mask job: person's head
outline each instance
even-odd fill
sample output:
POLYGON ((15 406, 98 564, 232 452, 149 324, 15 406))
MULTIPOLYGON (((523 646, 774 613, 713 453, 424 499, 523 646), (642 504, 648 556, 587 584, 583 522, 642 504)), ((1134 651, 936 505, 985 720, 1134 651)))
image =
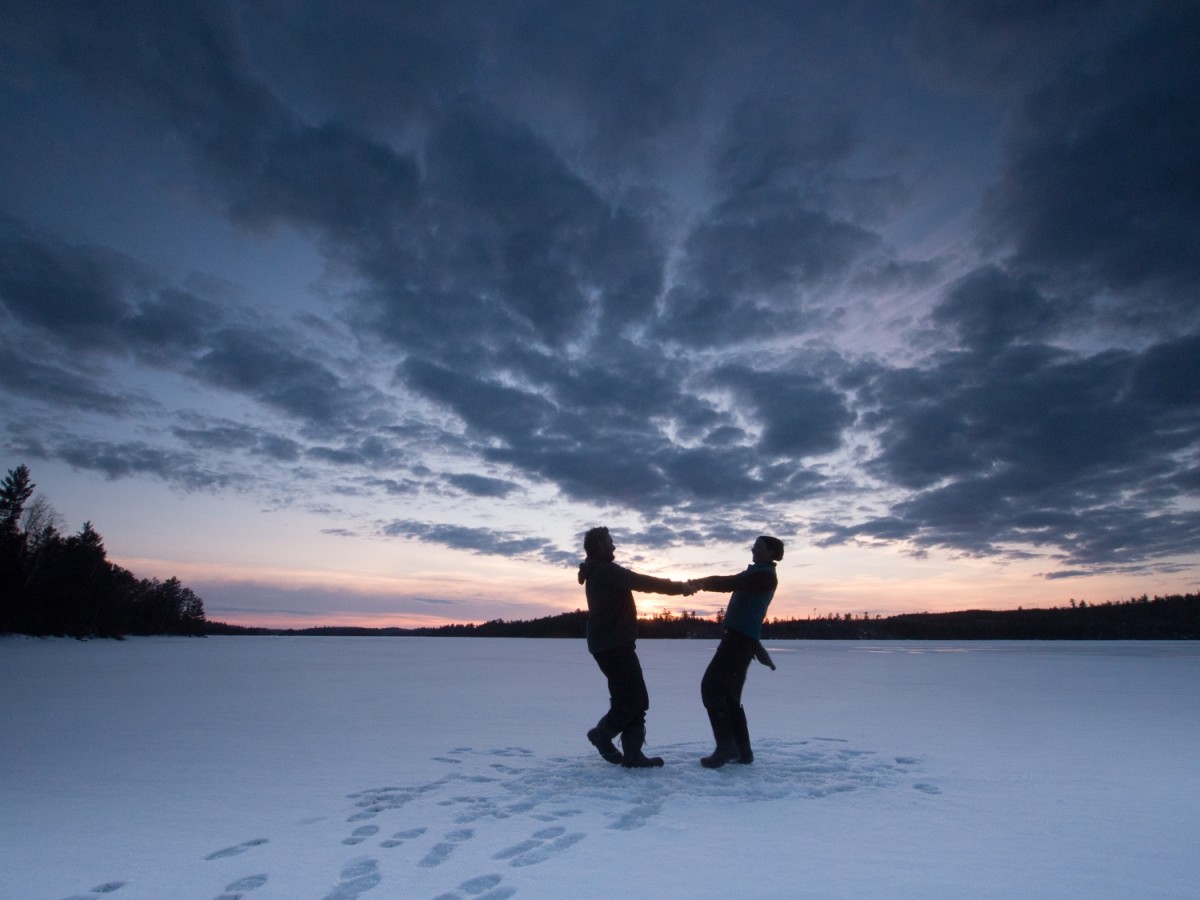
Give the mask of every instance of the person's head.
POLYGON ((757 563, 776 562, 782 559, 784 554, 784 545, 782 541, 775 537, 763 535, 758 537, 752 548, 752 559, 757 563))
POLYGON ((612 559, 615 551, 615 546, 607 527, 600 526, 592 528, 586 533, 583 541, 585 553, 588 558, 612 559))

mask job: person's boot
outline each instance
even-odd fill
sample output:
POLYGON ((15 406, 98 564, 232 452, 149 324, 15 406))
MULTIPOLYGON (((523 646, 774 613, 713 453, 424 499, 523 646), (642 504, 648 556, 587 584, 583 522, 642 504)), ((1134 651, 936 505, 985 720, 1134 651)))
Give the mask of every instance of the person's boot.
POLYGON ((741 764, 752 764, 754 759, 751 745, 746 715, 743 707, 739 705, 731 710, 734 737, 740 756, 734 761, 741 764))
POLYGON ((604 759, 613 764, 621 764, 623 760, 622 754, 613 743, 613 739, 619 732, 613 731, 608 725, 606 716, 599 721, 595 727, 587 732, 587 739, 593 744, 604 759))
POLYGON ((644 755, 642 749, 645 739, 646 730, 644 725, 636 725, 628 727, 623 733, 621 739, 623 754, 621 764, 628 768, 637 768, 660 767, 664 765, 664 760, 660 757, 648 757, 644 755))
POLYGON ((716 747, 713 753, 699 761, 703 767, 716 769, 739 758, 740 754, 734 735, 732 719, 727 712, 716 713, 710 710, 709 715, 710 721, 716 742, 716 747))

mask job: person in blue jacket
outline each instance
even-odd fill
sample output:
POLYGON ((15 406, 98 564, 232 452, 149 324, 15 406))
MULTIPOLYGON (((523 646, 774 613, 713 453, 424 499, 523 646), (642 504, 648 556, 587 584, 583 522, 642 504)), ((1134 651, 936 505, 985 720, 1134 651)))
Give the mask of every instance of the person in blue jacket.
POLYGON ((649 696, 636 650, 637 614, 632 591, 688 596, 695 591, 685 583, 640 574, 615 563, 615 546, 607 527, 597 527, 588 531, 584 539, 585 561, 579 566, 578 581, 584 585, 589 613, 586 628, 587 647, 607 679, 610 699, 610 709, 586 735, 605 760, 631 769, 663 766, 661 757, 646 757, 642 751, 646 734, 645 720, 649 705, 649 696), (612 740, 620 734, 622 750, 618 750, 612 740))
POLYGON ((760 642, 764 618, 777 587, 776 563, 783 558, 784 545, 778 538, 763 535, 757 538, 752 548, 752 564, 744 571, 733 575, 704 577, 688 583, 700 591, 732 592, 723 621, 724 635, 702 679, 701 692, 716 742, 714 753, 700 760, 705 768, 718 768, 733 761, 749 765, 753 760, 747 721, 741 697, 750 661, 755 658, 774 669, 773 663, 760 642))

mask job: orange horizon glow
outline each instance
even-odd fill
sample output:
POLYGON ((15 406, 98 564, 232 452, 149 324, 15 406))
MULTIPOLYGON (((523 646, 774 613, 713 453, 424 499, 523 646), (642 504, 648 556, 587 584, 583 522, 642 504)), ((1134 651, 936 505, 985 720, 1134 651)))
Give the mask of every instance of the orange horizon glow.
POLYGON ((425 616, 404 614, 370 615, 340 614, 333 616, 317 616, 281 612, 261 614, 238 614, 207 616, 210 622, 248 628, 258 628, 304 630, 318 628, 360 628, 375 629, 398 628, 436 628, 446 625, 482 624, 482 622, 459 622, 425 616))
MULTIPOLYGON (((435 568, 391 573, 243 566, 124 557, 113 561, 142 577, 177 577, 200 596, 210 621, 251 628, 293 629, 326 628, 436 628, 447 625, 479 625, 489 621, 527 621, 587 608, 583 593, 570 568, 525 563, 495 564, 481 573, 435 568)), ((1142 595, 1161 596, 1196 592, 1183 572, 1169 577, 1095 576, 1049 581, 1030 565, 999 566, 988 562, 956 560, 954 568, 938 561, 873 558, 873 570, 858 559, 835 559, 826 554, 797 554, 780 565, 780 586, 767 618, 800 621, 851 615, 854 619, 973 610, 1006 610, 1068 607, 1072 599, 1098 605, 1117 603, 1142 595)), ((690 596, 636 595, 639 616, 648 619, 667 611, 710 619, 728 603, 727 594, 702 592, 690 596)), ((712 564, 675 561, 670 570, 655 570, 653 574, 680 579, 712 570, 712 564)))
MULTIPOLYGON (((463 619, 407 614, 366 615, 349 613, 326 616, 318 616, 281 612, 262 614, 238 614, 207 616, 210 622, 240 627, 291 630, 300 631, 321 628, 406 629, 429 628, 433 629, 449 626, 481 626, 497 618, 463 619)), ((919 610, 870 614, 871 620, 903 615, 938 614, 982 610, 1001 612, 1022 609, 1043 609, 1066 608, 1069 602, 1041 605, 1026 604, 1021 607, 999 608, 995 607, 965 606, 957 609, 919 610)), ((767 621, 818 621, 832 617, 841 619, 848 614, 855 620, 861 619, 864 614, 851 611, 818 610, 814 613, 767 616, 767 621)), ((665 610, 678 619, 685 611, 699 619, 712 622, 716 620, 716 614, 696 615, 693 611, 681 608, 665 610)), ((661 610, 653 613, 639 613, 637 621, 648 622, 663 614, 661 610)), ((577 607, 548 615, 557 615, 581 611, 577 607)), ((513 622, 531 620, 497 617, 501 620, 513 622)))

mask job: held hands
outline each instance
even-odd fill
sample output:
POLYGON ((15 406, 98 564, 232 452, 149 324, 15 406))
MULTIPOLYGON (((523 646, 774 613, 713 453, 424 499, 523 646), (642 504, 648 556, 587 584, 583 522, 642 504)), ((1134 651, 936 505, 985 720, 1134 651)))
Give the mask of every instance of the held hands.
POLYGON ((706 577, 705 578, 691 579, 681 583, 677 583, 678 593, 683 596, 690 596, 699 591, 708 590, 707 581, 706 577))

